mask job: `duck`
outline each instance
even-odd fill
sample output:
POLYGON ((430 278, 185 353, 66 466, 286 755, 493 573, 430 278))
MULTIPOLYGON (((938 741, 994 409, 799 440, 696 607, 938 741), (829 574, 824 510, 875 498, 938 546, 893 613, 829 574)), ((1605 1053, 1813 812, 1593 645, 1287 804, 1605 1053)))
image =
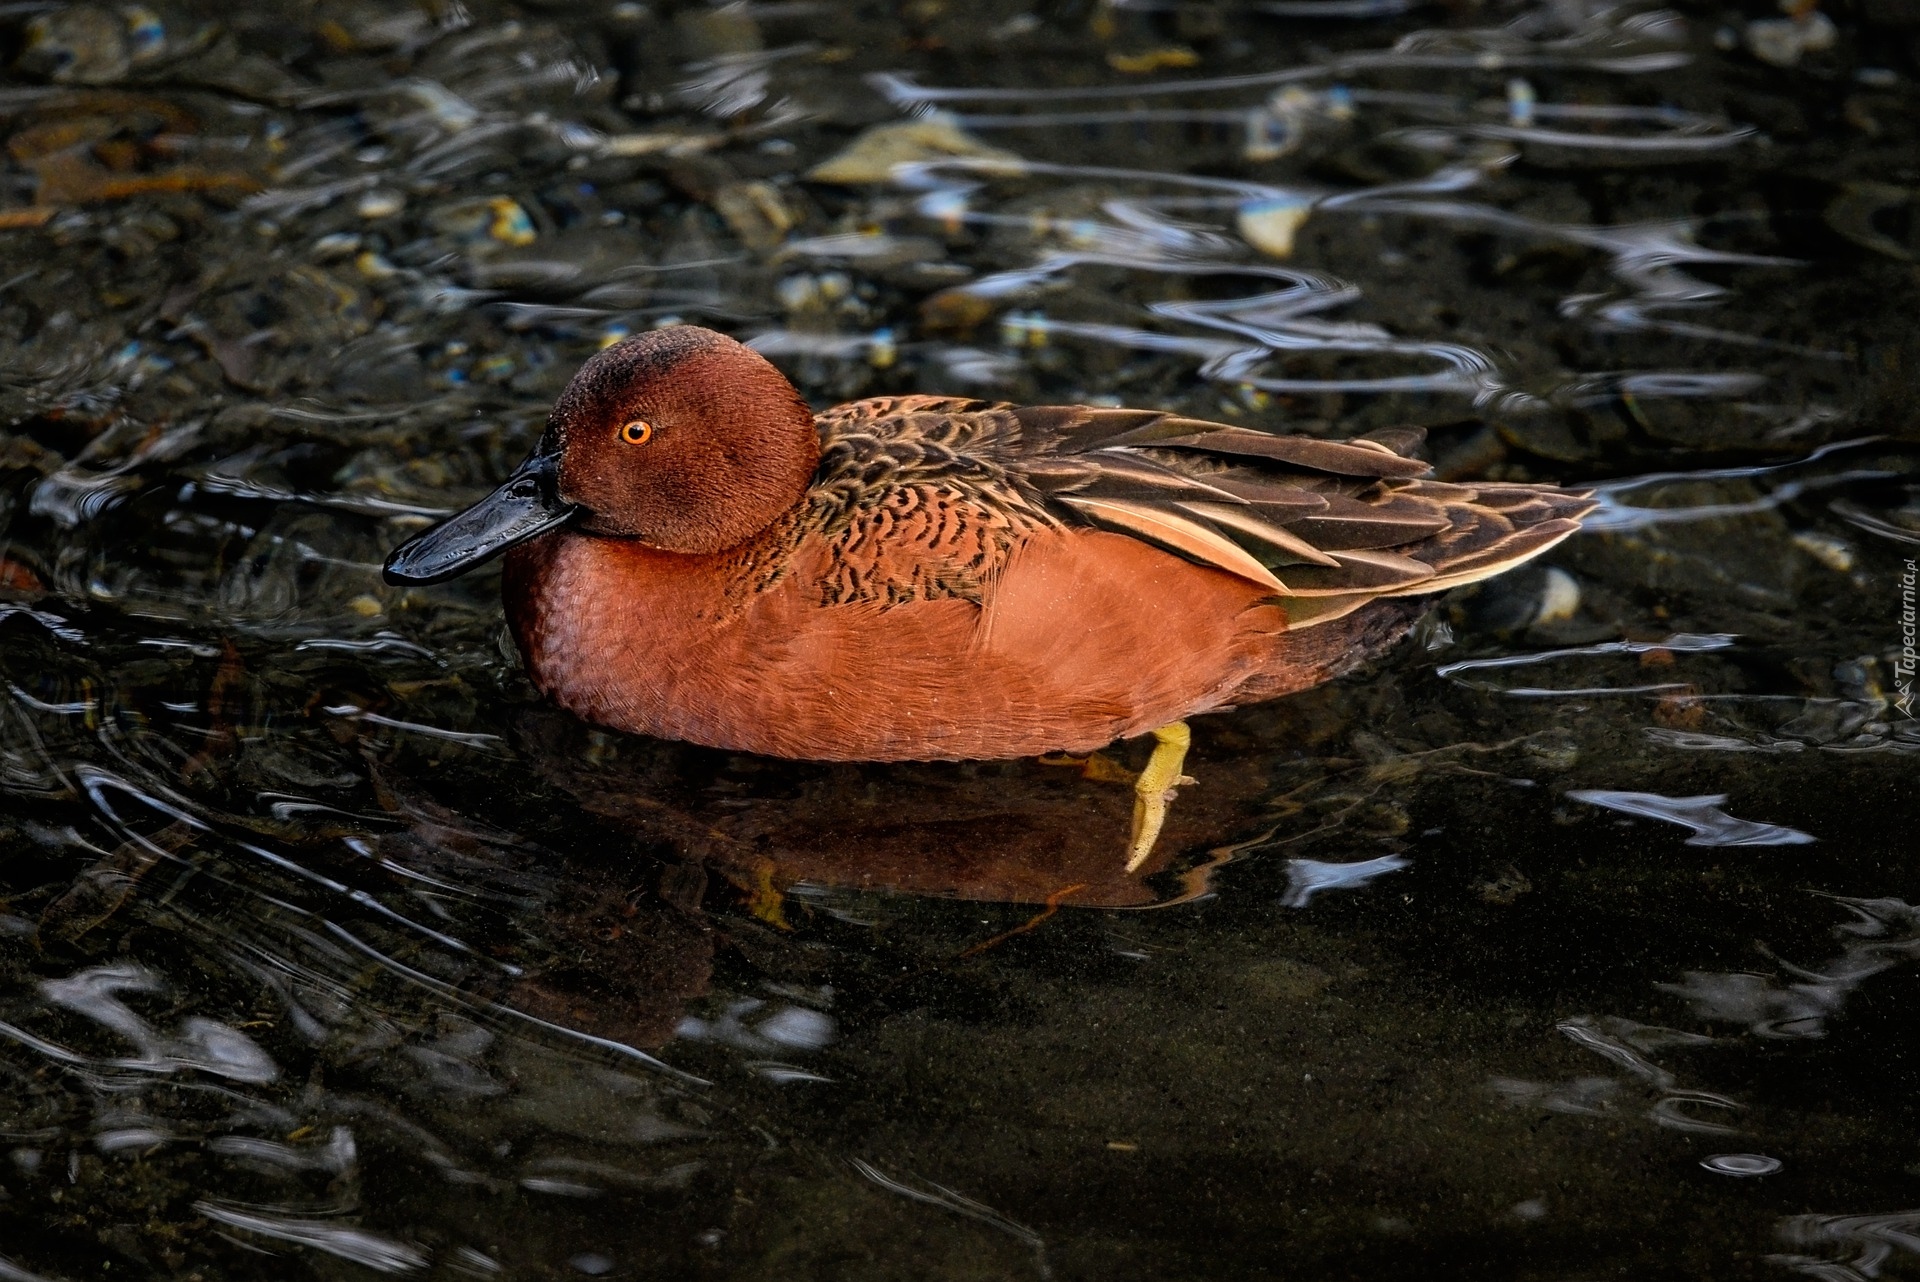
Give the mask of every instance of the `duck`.
POLYGON ((560 395, 530 456, 484 499, 395 547, 382 571, 392 585, 436 584, 501 556, 505 618, 533 685, 557 706, 598 727, 751 754, 823 762, 958 761, 1089 755, 1120 740, 1152 736, 1153 753, 1137 777, 1125 866, 1138 869, 1156 844, 1192 742, 1188 719, 1294 693, 1346 673, 1399 641, 1438 593, 1499 575, 1566 540, 1594 505, 1590 493, 1538 483, 1443 483, 1419 457, 1417 429, 1376 430, 1344 441, 1212 422, 1161 410, 1082 405, 1027 406, 941 395, 879 396, 814 411, 773 363, 735 339, 702 327, 675 324, 628 337, 587 358, 560 395))

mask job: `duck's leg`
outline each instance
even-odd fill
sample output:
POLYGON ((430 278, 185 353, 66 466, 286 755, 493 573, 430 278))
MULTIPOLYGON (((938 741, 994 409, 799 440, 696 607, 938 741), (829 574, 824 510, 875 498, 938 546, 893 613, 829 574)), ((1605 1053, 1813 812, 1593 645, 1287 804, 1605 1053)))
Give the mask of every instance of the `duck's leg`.
POLYGON ((1163 827, 1168 806, 1180 785, 1194 783, 1194 779, 1183 774, 1181 770, 1192 738, 1186 723, 1177 721, 1153 732, 1156 745, 1148 764, 1135 781, 1135 804, 1126 871, 1135 871, 1148 859, 1163 827))

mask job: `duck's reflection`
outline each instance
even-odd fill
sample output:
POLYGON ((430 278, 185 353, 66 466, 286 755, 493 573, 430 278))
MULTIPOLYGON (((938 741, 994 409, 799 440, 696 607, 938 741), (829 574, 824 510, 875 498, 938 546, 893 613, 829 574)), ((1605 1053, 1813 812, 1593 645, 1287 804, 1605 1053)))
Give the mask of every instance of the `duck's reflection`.
POLYGON ((1059 758, 988 763, 810 764, 741 756, 676 744, 600 733, 562 715, 535 710, 522 719, 523 747, 551 782, 596 816, 657 842, 739 887, 758 916, 781 923, 791 887, 805 886, 1020 904, 1137 908, 1188 900, 1206 891, 1208 871, 1224 860, 1224 845, 1244 832, 1265 785, 1263 771, 1243 757, 1196 754, 1191 767, 1199 782, 1185 790, 1151 859, 1131 873, 1124 866, 1133 798, 1126 744, 1089 759, 1059 758))
POLYGON ((686 1029, 688 1006, 707 993, 716 953, 734 945, 761 954, 754 941, 804 932, 823 906, 851 894, 889 894, 1038 906, 1041 915, 1075 907, 1146 908, 1185 902, 1207 893, 1211 872, 1232 857, 1234 838, 1246 838, 1266 783, 1259 767, 1229 754, 1196 756, 1192 768, 1199 781, 1184 793, 1150 862, 1130 872, 1124 867, 1132 801, 1126 744, 1090 761, 850 766, 775 761, 601 732, 544 707, 529 709, 518 722, 518 746, 564 804, 579 806, 608 841, 570 842, 535 931, 542 956, 498 996, 523 1014, 590 1035, 655 1050, 686 1029), (637 861, 614 852, 651 849, 659 859, 637 861))

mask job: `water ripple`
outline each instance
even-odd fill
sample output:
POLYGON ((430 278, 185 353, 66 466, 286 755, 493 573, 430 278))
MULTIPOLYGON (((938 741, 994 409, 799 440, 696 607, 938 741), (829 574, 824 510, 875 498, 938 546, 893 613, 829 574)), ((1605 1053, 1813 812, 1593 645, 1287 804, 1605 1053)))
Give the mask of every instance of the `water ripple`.
POLYGON ((1596 789, 1568 790, 1567 797, 1622 813, 1661 820, 1691 829, 1692 833, 1685 845, 1720 847, 1807 844, 1816 840, 1813 836, 1788 827, 1733 818, 1719 808, 1729 799, 1724 795, 1675 798, 1658 794, 1596 789))

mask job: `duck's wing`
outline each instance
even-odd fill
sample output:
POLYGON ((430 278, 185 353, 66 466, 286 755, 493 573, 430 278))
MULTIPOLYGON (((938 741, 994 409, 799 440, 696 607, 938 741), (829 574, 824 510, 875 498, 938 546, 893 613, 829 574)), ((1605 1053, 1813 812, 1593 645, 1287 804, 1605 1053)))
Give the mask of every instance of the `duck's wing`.
POLYGON ((1452 484, 1429 480, 1429 465, 1411 455, 1423 438, 1418 429, 1391 429, 1344 441, 1272 433, 1150 411, 1073 406, 1001 408, 1018 426, 1017 437, 996 439, 999 462, 1069 520, 1117 531, 1261 584, 1286 601, 1293 626, 1336 618, 1373 598, 1437 592, 1496 575, 1550 548, 1573 532, 1594 503, 1587 493, 1529 484, 1452 484))
MULTIPOLYGON (((982 547, 989 561, 1033 527, 1078 524, 1115 531, 1260 584, 1282 600, 1294 628, 1337 618, 1372 599, 1437 592, 1498 574, 1548 549, 1573 532, 1594 503, 1586 493, 1528 484, 1450 484, 1427 479, 1431 468, 1411 454, 1423 441, 1418 429, 1390 429, 1343 441, 1266 432, 1154 411, 1081 406, 1018 407, 976 400, 915 396, 856 401, 818 415, 824 451, 811 496, 815 525, 857 547, 859 530, 894 506, 924 495, 929 529, 968 548, 975 566, 982 547)), ((922 552, 944 562, 945 554, 931 543, 922 552)))

